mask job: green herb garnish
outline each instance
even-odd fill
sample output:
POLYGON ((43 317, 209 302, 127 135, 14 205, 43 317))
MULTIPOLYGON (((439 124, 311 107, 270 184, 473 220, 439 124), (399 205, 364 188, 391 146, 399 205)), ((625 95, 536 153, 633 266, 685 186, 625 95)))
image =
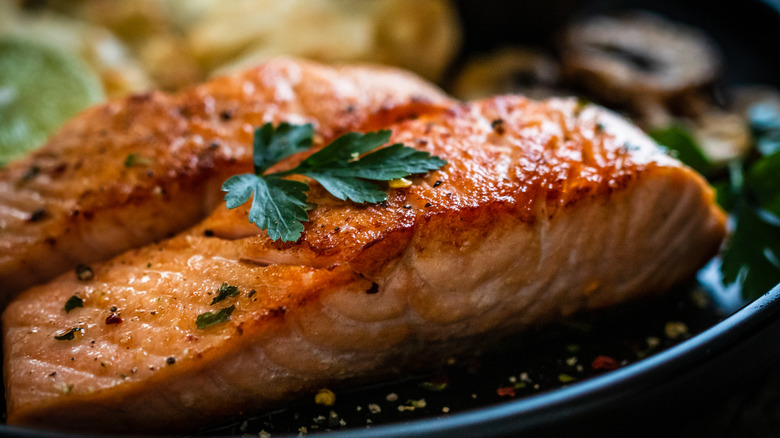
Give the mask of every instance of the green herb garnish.
POLYGON ((212 305, 229 297, 235 296, 239 294, 239 289, 235 286, 228 285, 227 283, 223 283, 217 291, 218 295, 214 298, 210 304, 212 305))
POLYGON ((741 284, 743 298, 754 299, 762 295, 780 282, 780 149, 772 154, 761 158, 748 167, 743 163, 733 163, 730 167, 731 177, 728 185, 723 185, 718 198, 732 208, 734 222, 734 230, 723 254, 721 269, 724 283, 729 284, 737 282, 741 284))
POLYGON ((210 326, 221 323, 226 322, 230 320, 230 316, 235 309, 235 305, 233 305, 222 309, 215 313, 210 312, 206 312, 197 316, 196 323, 198 329, 204 329, 210 326))
POLYGON ((666 148, 677 158, 700 173, 706 175, 712 171, 713 164, 701 150, 693 136, 685 126, 681 124, 674 124, 670 126, 653 130, 648 133, 655 141, 666 148))
POLYGON ((130 153, 126 158, 124 162, 124 166, 128 168, 130 167, 151 165, 153 162, 152 158, 144 157, 134 153, 130 153))
POLYGON ((83 307, 83 299, 75 295, 72 295, 66 302, 64 306, 64 310, 68 313, 72 310, 76 308, 83 307))
POLYGON ((82 328, 76 327, 75 327, 63 333, 54 336, 54 339, 59 340, 73 340, 75 337, 75 333, 83 330, 82 328))
POLYGON ((314 207, 306 202, 307 183, 283 178, 292 175, 302 175, 314 179, 336 198, 361 203, 377 203, 387 200, 387 191, 373 181, 388 181, 437 169, 445 165, 445 161, 428 153, 398 144, 376 149, 388 142, 392 131, 387 130, 363 134, 359 133, 348 133, 338 138, 326 147, 310 156, 293 169, 264 175, 266 170, 281 159, 311 147, 314 132, 312 125, 291 125, 283 122, 276 129, 268 123, 255 131, 254 142, 254 174, 243 174, 230 177, 222 186, 228 208, 235 208, 245 203, 254 195, 248 219, 267 232, 272 240, 296 241, 304 230, 303 222, 308 220, 308 210, 314 207))
MULTIPOLYGON (((717 191, 718 203, 731 213, 733 221, 733 230, 720 256, 722 281, 727 285, 737 283, 740 287, 743 298, 752 300, 762 295, 780 282, 780 111, 773 105, 759 103, 749 109, 748 117, 757 158, 753 156, 733 160, 728 163, 728 176, 711 180, 717 191)), ((701 173, 714 177, 716 167, 704 154, 692 136, 683 125, 674 125, 653 131, 649 134, 659 143, 674 151, 679 159, 701 173)))

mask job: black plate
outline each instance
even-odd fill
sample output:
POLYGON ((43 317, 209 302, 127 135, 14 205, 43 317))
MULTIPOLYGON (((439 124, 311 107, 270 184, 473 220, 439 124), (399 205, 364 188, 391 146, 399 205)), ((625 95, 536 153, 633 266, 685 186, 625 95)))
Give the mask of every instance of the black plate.
MULTIPOLYGON (((330 429, 335 437, 521 436, 612 435, 642 436, 673 431, 676 423, 696 417, 711 425, 712 415, 707 414, 753 378, 763 376, 780 362, 780 349, 774 340, 780 339, 780 285, 746 306, 735 292, 708 288, 709 304, 701 305, 698 285, 687 285, 661 298, 642 301, 527 333, 467 363, 457 363, 433 374, 416 376, 338 394, 335 406, 320 406, 307 399, 277 411, 200 432, 199 436, 236 436, 268 430, 275 436, 297 436, 302 426, 309 434, 330 429), (593 368, 594 360, 602 355, 618 360, 622 367, 611 372, 593 368), (666 332, 668 324, 683 323, 686 330, 680 338, 666 332)), ((512 42, 548 46, 560 25, 579 15, 637 8, 655 11, 673 19, 701 27, 713 37, 726 57, 725 78, 726 83, 764 83, 780 86, 780 58, 777 45, 780 40, 780 2, 758 1, 730 2, 726 5, 700 0, 680 2, 598 0, 585 2, 573 0, 530 1, 494 0, 463 0, 458 2, 465 28, 464 57, 512 42)), ((1 425, 0 435, 21 437, 42 436, 40 432, 1 425)), ((681 436, 691 435, 690 429, 677 429, 681 436)), ((73 435, 49 433, 49 437, 69 437, 73 435)))
MULTIPOLYGON (((780 285, 749 305, 707 330, 669 349, 615 371, 566 387, 523 399, 449 416, 370 428, 370 437, 442 437, 459 435, 473 437, 504 436, 530 436, 601 435, 622 432, 627 436, 643 436, 657 433, 693 414, 698 416, 702 410, 736 389, 751 376, 761 375, 780 361, 780 349, 775 344, 780 335, 780 285)), ((351 430, 335 434, 342 438, 365 436, 367 430, 351 430)))
MULTIPOLYGON (((459 363, 438 372, 338 394, 335 406, 318 406, 309 398, 284 409, 207 431, 203 435, 239 435, 264 430, 294 437, 302 427, 309 433, 327 430, 339 437, 372 436, 387 437, 428 436, 543 436, 616 434, 638 436, 675 432, 684 437, 705 430, 720 436, 743 436, 733 407, 729 412, 734 418, 723 420, 732 435, 728 435, 714 419, 723 413, 723 403, 750 404, 753 392, 742 392, 736 403, 731 396, 752 378, 763 376, 780 362, 780 347, 772 348, 780 332, 780 285, 750 304, 743 302, 737 289, 722 289, 708 280, 719 275, 711 265, 700 273, 711 304, 703 307, 696 304, 697 285, 688 285, 660 299, 642 301, 524 334, 471 363, 459 363), (609 373, 593 369, 593 360, 601 355, 617 359, 623 366, 609 373), (667 325, 683 323, 690 338, 675 338, 666 334, 667 325), (648 345, 649 337, 661 342, 654 347, 648 345), (446 381, 446 390, 431 390, 446 381), (677 426, 687 421, 687 429, 677 426)), ((471 54, 480 53, 511 43, 550 47, 561 25, 583 15, 635 9, 649 10, 702 29, 712 37, 726 58, 724 84, 764 83, 780 87, 780 57, 776 45, 780 38, 780 2, 750 1, 715 5, 710 1, 576 0, 525 1, 509 0, 458 1, 465 29, 465 48, 460 64, 471 54)), ((780 427, 780 419, 770 423, 780 427)))

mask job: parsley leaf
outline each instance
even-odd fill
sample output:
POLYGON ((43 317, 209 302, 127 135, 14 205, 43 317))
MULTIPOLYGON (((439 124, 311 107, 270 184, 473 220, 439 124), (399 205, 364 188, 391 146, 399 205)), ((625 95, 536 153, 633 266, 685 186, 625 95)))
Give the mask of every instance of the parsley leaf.
POLYGON ((730 192, 735 229, 723 254, 721 268, 724 283, 728 284, 737 282, 741 284, 743 297, 753 299, 758 297, 780 283, 780 149, 771 155, 761 158, 752 165, 743 177, 741 165, 732 166, 730 192))
POLYGON ((713 164, 701 150, 693 136, 683 124, 674 124, 667 127, 653 130, 648 133, 656 142, 670 150, 674 156, 698 172, 705 175, 710 174, 713 169, 713 164))
POLYGON ((83 307, 83 299, 82 299, 76 295, 72 295, 66 302, 64 306, 64 310, 68 313, 73 309, 83 307))
POLYGON ((212 301, 210 304, 212 305, 225 299, 229 297, 233 297, 238 295, 239 291, 238 287, 229 285, 227 283, 223 283, 217 290, 218 294, 212 301))
POLYGON ((375 203, 387 200, 387 191, 373 181, 388 181, 437 169, 445 165, 445 161, 428 153, 398 144, 380 148, 389 141, 391 134, 389 130, 367 133, 348 133, 338 138, 324 148, 305 159, 294 169, 263 175, 265 171, 277 161, 311 146, 314 133, 312 125, 291 125, 283 122, 276 129, 269 122, 255 131, 254 150, 254 174, 243 174, 230 177, 223 185, 222 190, 226 192, 225 199, 228 208, 236 208, 253 198, 248 219, 262 229, 267 229, 269 237, 274 240, 296 241, 304 230, 303 222, 308 220, 308 210, 314 207, 306 202, 306 192, 309 188, 306 183, 283 178, 292 175, 304 175, 316 181, 335 197, 360 203, 375 203))
MULTIPOLYGON (((728 165, 728 177, 711 181, 716 189, 718 203, 732 215, 733 230, 720 256, 722 280, 724 284, 739 283, 743 299, 755 299, 780 283, 780 110, 771 104, 759 103, 748 109, 748 119, 758 159, 745 158, 732 160, 728 165)), ((690 132, 680 123, 648 133, 654 140, 668 148, 682 161, 699 172, 711 177, 716 176, 716 167, 700 149, 690 132)))
POLYGON ((254 197, 249 213, 249 221, 256 224, 259 228, 268 230, 268 234, 273 240, 296 241, 304 229, 302 222, 308 220, 307 210, 312 207, 306 202, 305 193, 308 189, 308 185, 298 181, 286 180, 273 175, 263 176, 248 174, 232 176, 222 185, 222 190, 228 192, 225 197, 227 208, 236 208, 249 200, 254 193, 254 197))
POLYGON ((235 305, 230 306, 222 309, 215 313, 210 312, 206 312, 197 316, 196 323, 198 329, 204 329, 210 326, 221 323, 226 322, 230 320, 230 316, 235 309, 235 305))
POLYGON ((776 216, 780 217, 780 148, 775 153, 760 159, 753 164, 745 178, 744 184, 750 191, 761 208, 765 209, 776 216))
POLYGON ((271 166, 282 159, 292 154, 306 150, 311 147, 314 133, 313 125, 309 124, 303 125, 293 125, 283 122, 276 129, 271 123, 267 123, 255 131, 253 146, 254 170, 255 174, 260 175, 271 166))

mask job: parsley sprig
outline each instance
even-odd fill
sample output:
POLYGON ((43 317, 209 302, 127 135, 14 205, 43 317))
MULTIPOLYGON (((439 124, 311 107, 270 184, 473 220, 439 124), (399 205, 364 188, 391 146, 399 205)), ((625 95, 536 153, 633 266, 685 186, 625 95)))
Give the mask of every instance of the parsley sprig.
POLYGON ((754 300, 780 282, 780 113, 771 106, 757 105, 751 108, 749 119, 753 135, 755 149, 759 155, 757 159, 735 161, 729 164, 729 181, 717 186, 719 201, 733 213, 734 229, 722 258, 722 273, 725 284, 737 282, 741 284, 743 296, 754 300))
POLYGON ((724 284, 739 284, 744 299, 756 299, 780 282, 780 113, 772 105, 756 104, 749 110, 748 121, 752 130, 754 155, 730 161, 726 178, 718 177, 716 166, 702 153, 692 136, 680 124, 650 133, 657 141, 675 151, 681 160, 695 169, 709 176, 717 191, 719 203, 732 214, 733 230, 720 256, 722 280, 724 284))
POLYGON ((307 202, 306 193, 309 188, 307 183, 285 178, 292 175, 303 175, 316 181, 338 199, 361 203, 375 203, 387 200, 387 191, 375 182, 380 181, 389 181, 440 168, 447 163, 442 159, 399 143, 380 148, 389 141, 391 134, 389 130, 366 133, 347 133, 304 160, 296 167, 290 170, 264 174, 271 166, 286 157, 311 147, 314 134, 312 125, 292 125, 284 122, 277 127, 267 123, 255 131, 253 147, 254 173, 237 175, 226 180, 222 187, 228 208, 236 208, 252 199, 248 220, 267 232, 272 240, 296 241, 304 230, 303 222, 308 221, 308 210, 314 207, 307 202))

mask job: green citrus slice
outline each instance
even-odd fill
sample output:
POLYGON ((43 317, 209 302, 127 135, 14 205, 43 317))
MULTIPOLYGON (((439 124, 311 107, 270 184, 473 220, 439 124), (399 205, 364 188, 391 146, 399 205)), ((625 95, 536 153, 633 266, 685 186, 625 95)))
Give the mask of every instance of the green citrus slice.
POLYGON ((104 100, 104 92, 99 78, 84 61, 75 55, 59 51, 46 45, 14 37, 0 37, 0 164, 17 158, 43 144, 52 132, 77 113, 91 104, 104 100))

